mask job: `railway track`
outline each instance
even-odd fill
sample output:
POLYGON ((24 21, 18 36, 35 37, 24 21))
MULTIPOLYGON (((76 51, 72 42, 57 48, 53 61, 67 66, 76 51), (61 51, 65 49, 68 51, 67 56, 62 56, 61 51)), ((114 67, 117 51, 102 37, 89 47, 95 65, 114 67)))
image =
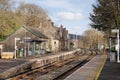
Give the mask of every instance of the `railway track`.
POLYGON ((79 68, 81 67, 92 59, 96 54, 91 54, 93 55, 90 55, 85 59, 79 62, 73 67, 66 71, 61 74, 53 79, 54 80, 63 80, 64 79, 69 75, 75 71, 79 68))
POLYGON ((78 52, 80 53, 75 53, 76 56, 72 58, 71 58, 68 60, 56 62, 49 65, 47 65, 43 67, 42 67, 32 70, 25 72, 16 76, 11 77, 10 80, 62 80, 67 76, 73 72, 77 69, 79 68, 86 63, 96 55, 95 53, 94 55, 92 51, 90 54, 86 54, 82 53, 78 52))

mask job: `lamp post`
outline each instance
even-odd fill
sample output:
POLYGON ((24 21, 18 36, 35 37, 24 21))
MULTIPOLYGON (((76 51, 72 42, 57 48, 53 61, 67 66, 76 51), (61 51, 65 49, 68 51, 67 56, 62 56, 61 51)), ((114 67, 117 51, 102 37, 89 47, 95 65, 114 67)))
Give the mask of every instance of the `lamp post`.
POLYGON ((113 28, 112 33, 117 33, 117 49, 118 47, 117 54, 117 62, 119 63, 120 62, 119 57, 119 29, 114 29, 113 28))
MULTIPOLYGON (((109 38, 110 50, 111 48, 111 38, 109 38)), ((111 50, 110 53, 111 55, 111 50)))
POLYGON ((118 54, 117 58, 117 62, 120 62, 119 57, 119 29, 117 33, 118 43, 118 53, 116 54, 118 54))
POLYGON ((25 49, 24 56, 26 57, 27 52, 26 54, 27 50, 26 52, 26 29, 25 31, 25 44, 24 49, 25 47, 24 51, 25 49))
POLYGON ((14 59, 16 59, 16 55, 17 45, 16 44, 17 40, 20 40, 20 38, 15 38, 15 50, 14 55, 14 59))
MULTIPOLYGON (((23 31, 25 31, 24 40, 24 56, 25 58, 27 54, 26 51, 27 53, 26 48, 26 36, 27 38, 26 33, 26 29, 23 31)), ((27 24, 25 21, 24 24, 25 29, 27 24)))

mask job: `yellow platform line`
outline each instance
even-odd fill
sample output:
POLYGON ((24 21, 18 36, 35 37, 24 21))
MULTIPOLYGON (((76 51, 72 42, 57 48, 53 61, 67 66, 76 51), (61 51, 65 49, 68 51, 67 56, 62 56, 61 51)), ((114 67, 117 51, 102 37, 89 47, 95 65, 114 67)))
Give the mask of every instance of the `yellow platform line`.
POLYGON ((100 68, 96 74, 95 79, 93 80, 98 80, 98 79, 103 68, 107 58, 107 55, 104 55, 104 57, 105 57, 101 63, 101 64, 100 68))
POLYGON ((87 76, 85 80, 97 80, 98 79, 101 72, 106 61, 107 57, 107 55, 103 55, 103 59, 100 61, 99 66, 99 67, 94 70, 96 71, 91 71, 89 75, 87 76))

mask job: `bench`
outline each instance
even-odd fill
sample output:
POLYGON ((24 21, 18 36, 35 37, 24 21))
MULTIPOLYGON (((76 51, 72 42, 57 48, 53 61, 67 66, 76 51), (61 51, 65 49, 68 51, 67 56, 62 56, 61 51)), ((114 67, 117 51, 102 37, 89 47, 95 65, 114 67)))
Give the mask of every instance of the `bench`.
POLYGON ((14 52, 2 52, 1 54, 1 58, 4 59, 13 59, 14 57, 14 52))

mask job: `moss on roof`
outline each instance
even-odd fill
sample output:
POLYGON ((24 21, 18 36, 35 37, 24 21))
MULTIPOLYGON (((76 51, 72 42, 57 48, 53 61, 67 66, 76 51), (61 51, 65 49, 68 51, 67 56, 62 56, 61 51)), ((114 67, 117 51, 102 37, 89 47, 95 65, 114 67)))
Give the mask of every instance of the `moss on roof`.
POLYGON ((48 37, 46 36, 38 30, 37 30, 33 28, 22 26, 24 27, 20 27, 18 28, 10 34, 8 36, 4 37, 5 38, 1 40, 0 38, 0 42, 2 42, 8 38, 20 29, 23 28, 25 29, 34 35, 40 38, 48 39, 48 37))
POLYGON ((24 28, 30 32, 34 35, 40 38, 43 38, 47 39, 49 38, 40 32, 40 31, 33 28, 27 27, 22 27, 24 28))

